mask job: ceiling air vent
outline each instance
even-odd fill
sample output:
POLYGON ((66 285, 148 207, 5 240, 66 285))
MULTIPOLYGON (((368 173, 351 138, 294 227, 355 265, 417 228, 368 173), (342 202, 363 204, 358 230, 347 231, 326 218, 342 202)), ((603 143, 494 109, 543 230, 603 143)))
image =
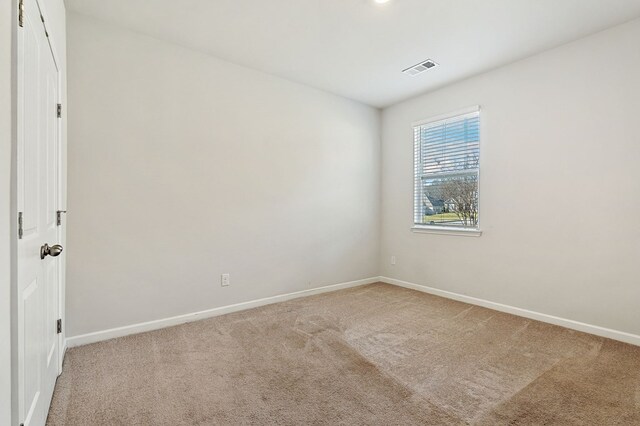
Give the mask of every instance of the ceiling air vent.
POLYGON ((429 59, 420 63, 410 67, 402 71, 402 72, 411 76, 414 76, 419 74, 429 69, 436 67, 438 64, 433 61, 429 59))

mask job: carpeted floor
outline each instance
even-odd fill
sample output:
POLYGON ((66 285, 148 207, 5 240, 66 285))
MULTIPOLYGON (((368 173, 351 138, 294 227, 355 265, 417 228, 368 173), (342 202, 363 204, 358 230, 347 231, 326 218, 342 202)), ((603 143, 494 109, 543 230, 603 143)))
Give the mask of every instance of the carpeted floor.
POLYGON ((48 421, 49 425, 456 425, 640 425, 640 347, 634 346, 474 306, 384 284, 375 284, 286 302, 165 329, 71 349, 66 356, 63 373, 58 380, 48 421))

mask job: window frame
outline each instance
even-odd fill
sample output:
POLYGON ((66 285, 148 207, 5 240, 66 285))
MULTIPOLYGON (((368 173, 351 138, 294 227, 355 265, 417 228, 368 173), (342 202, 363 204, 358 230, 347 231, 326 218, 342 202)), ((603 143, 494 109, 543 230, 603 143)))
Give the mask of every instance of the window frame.
POLYGON ((446 235, 454 235, 478 237, 482 235, 481 224, 482 217, 481 210, 481 168, 483 130, 480 105, 475 105, 466 108, 435 116, 424 119, 411 123, 412 135, 414 135, 413 146, 413 186, 411 216, 411 231, 415 233, 422 233, 446 235), (418 182, 416 164, 416 156, 419 148, 415 138, 415 128, 436 122, 474 113, 478 113, 479 128, 478 143, 479 151, 477 175, 477 199, 478 217, 477 226, 474 228, 467 228, 437 225, 415 224, 416 214, 415 206, 417 190, 416 186, 418 182))

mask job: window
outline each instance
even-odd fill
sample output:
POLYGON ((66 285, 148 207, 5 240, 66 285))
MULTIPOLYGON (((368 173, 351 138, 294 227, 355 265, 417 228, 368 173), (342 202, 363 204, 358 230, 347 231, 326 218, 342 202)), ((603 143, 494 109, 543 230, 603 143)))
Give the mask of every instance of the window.
POLYGON ((478 230, 479 211, 478 206, 479 158, 480 150, 479 141, 480 125, 479 108, 476 107, 463 113, 419 124, 414 127, 414 224, 416 228, 454 229, 465 230, 478 230))

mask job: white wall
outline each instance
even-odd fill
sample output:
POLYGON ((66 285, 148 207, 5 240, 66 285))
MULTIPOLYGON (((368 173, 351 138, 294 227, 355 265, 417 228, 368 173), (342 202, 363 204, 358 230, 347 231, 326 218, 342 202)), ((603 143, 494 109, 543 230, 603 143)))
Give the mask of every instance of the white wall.
POLYGON ((640 281, 637 274, 640 255, 640 136, 637 117, 640 112, 640 19, 388 108, 383 113, 382 241, 381 258, 382 274, 389 277, 630 333, 640 334, 640 281), (412 233, 413 147, 411 122, 477 104, 481 105, 481 181, 480 218, 483 235, 479 238, 412 233), (397 266, 390 266, 389 257, 397 255, 397 266))
POLYGON ((67 299, 68 337, 193 312, 259 298, 378 275, 380 161, 379 112, 373 108, 108 25, 80 15, 68 15, 69 51, 69 186, 67 299), (220 273, 231 273, 231 287, 220 288, 220 273))

